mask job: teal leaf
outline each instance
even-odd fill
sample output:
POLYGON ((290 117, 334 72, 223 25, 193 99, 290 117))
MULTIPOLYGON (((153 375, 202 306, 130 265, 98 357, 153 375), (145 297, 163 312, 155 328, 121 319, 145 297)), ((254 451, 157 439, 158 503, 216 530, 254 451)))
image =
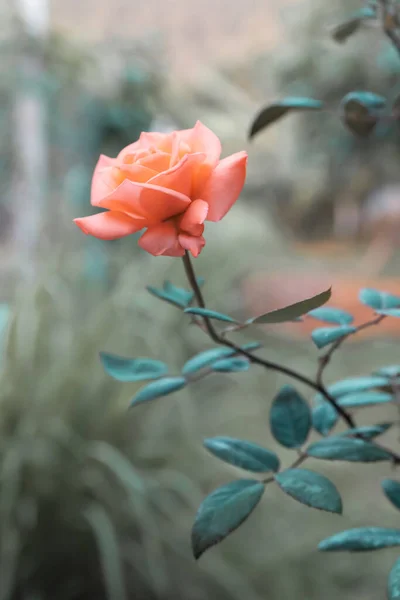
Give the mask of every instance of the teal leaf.
POLYGON ((236 357, 232 357, 219 360, 215 362, 211 365, 212 370, 219 372, 236 372, 247 371, 250 365, 249 360, 245 358, 236 357))
POLYGON ((147 291, 156 297, 182 309, 183 309, 188 305, 189 301, 189 292, 181 291, 186 293, 188 295, 182 294, 174 293, 156 288, 152 286, 146 286, 147 291))
MULTIPOLYGON (((229 357, 237 354, 235 349, 225 347, 221 348, 213 348, 202 352, 187 361, 183 367, 182 374, 186 375, 195 373, 201 369, 207 367, 219 359, 229 357)), ((257 342, 250 342, 240 347, 242 349, 250 352, 261 347, 261 344, 257 342)))
POLYGON ((195 307, 190 307, 192 308, 187 308, 183 311, 186 313, 192 314, 218 320, 227 322, 238 323, 238 321, 227 315, 211 310, 205 308, 195 307))
POLYGON ((400 482, 394 480, 388 479, 384 479, 381 484, 384 492, 389 501, 393 504, 394 507, 400 510, 400 482))
POLYGON ((392 294, 374 289, 368 288, 363 288, 359 293, 359 300, 364 304, 375 310, 389 309, 396 308, 400 307, 400 297, 396 296, 392 294))
POLYGON ((251 319, 247 322, 251 323, 268 324, 273 324, 292 321, 302 316, 324 304, 331 298, 331 287, 329 289, 315 296, 274 311, 267 313, 251 319))
POLYGON ((241 479, 230 483, 217 489, 204 500, 197 513, 192 531, 192 547, 194 556, 197 560, 206 550, 220 542, 236 529, 246 520, 256 507, 261 499, 264 491, 264 484, 254 480, 241 479))
POLYGON ((361 377, 349 378, 336 382, 328 387, 329 392, 334 398, 338 398, 346 394, 365 391, 373 388, 377 388, 387 386, 387 381, 384 377, 372 376, 363 376, 361 377))
POLYGON ((331 33, 334 40, 339 43, 343 43, 351 36, 359 30, 363 22, 363 21, 376 18, 376 11, 374 7, 368 6, 356 12, 352 15, 344 22, 332 28, 331 33))
POLYGON ((131 407, 135 405, 155 399, 162 396, 165 396, 181 389, 187 384, 186 379, 182 377, 166 377, 152 382, 140 389, 138 393, 134 397, 131 402, 131 407))
POLYGON ((325 322, 340 325, 347 325, 353 322, 354 318, 351 314, 340 309, 336 308, 323 306, 309 312, 308 315, 313 318, 325 322))
POLYGON ((400 316, 400 308, 394 308, 392 309, 377 309, 376 312, 378 314, 390 317, 394 317, 399 318, 400 316))
POLYGON ((295 499, 304 504, 313 508, 335 513, 342 514, 342 501, 339 493, 334 484, 328 479, 322 475, 309 470, 296 468, 286 470, 276 475, 275 479, 282 490, 295 499))
POLYGON ((336 437, 354 437, 360 435, 365 439, 373 439, 378 436, 384 433, 391 427, 392 427, 393 423, 383 423, 375 425, 356 427, 357 428, 348 429, 344 432, 338 433, 336 437))
POLYGON ((312 412, 312 424, 315 430, 324 436, 328 435, 333 428, 336 424, 339 418, 339 416, 336 410, 330 403, 325 401, 321 401, 313 407, 312 412))
POLYGON ((400 557, 394 564, 389 574, 388 581, 388 585, 387 592, 388 600, 400 600, 400 557))
POLYGON ((376 371, 375 374, 379 376, 388 377, 390 378, 400 376, 400 366, 398 365, 389 365, 381 368, 376 371))
POLYGON ((271 433, 279 443, 288 448, 297 448, 303 445, 307 438, 311 428, 311 412, 307 402, 302 397, 293 386, 285 385, 279 392, 272 403, 269 416, 271 433))
POLYGON ((258 445, 248 441, 226 437, 216 437, 203 440, 205 448, 215 456, 220 459, 239 468, 258 473, 271 472, 275 472, 279 470, 280 463, 279 459, 275 453, 258 445))
POLYGON ((310 98, 302 97, 288 97, 277 102, 264 107, 255 118, 251 126, 249 134, 249 139, 253 138, 258 133, 287 114, 293 111, 301 111, 320 110, 324 107, 321 101, 310 98))
POLYGON ((127 358, 103 352, 100 352, 100 359, 105 370, 110 376, 119 381, 126 382, 142 381, 143 380, 156 379, 168 373, 168 367, 161 361, 145 358, 127 358))
POLYGON ((189 291, 185 289, 173 285, 170 281, 166 280, 163 285, 163 291, 171 297, 176 299, 177 302, 181 303, 182 306, 186 306, 190 304, 194 298, 194 294, 193 291, 189 291))
POLYGON ((320 349, 344 337, 356 332, 356 328, 355 327, 343 325, 338 327, 329 327, 317 328, 312 332, 311 337, 318 349, 320 349))
POLYGON ((360 439, 337 436, 323 439, 310 445, 306 451, 309 456, 319 459, 332 460, 338 460, 352 462, 365 462, 365 463, 391 460, 391 455, 386 451, 370 443, 360 439))
POLYGON ((361 137, 368 136, 373 130, 378 122, 381 111, 386 107, 386 99, 383 97, 368 91, 353 91, 346 95, 342 100, 340 106, 342 119, 351 132, 361 137))
POLYGON ((393 401, 393 397, 391 394, 382 392, 364 392, 360 393, 354 393, 345 395, 341 397, 338 401, 341 407, 346 408, 353 408, 369 406, 385 403, 393 401))
POLYGON ((389 547, 400 546, 400 530, 396 529, 375 527, 363 527, 344 531, 334 535, 320 542, 318 549, 322 551, 363 551, 376 550, 389 547))

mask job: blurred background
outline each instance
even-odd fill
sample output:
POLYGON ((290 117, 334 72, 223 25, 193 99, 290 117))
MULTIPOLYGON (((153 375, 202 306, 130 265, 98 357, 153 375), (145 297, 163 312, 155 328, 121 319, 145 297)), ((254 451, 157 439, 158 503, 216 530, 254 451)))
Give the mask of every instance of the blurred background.
MULTIPOLYGON (((118 383, 103 373, 98 356, 100 349, 122 355, 168 359, 172 371, 178 371, 187 358, 210 345, 199 330, 189 326, 178 310, 146 294, 145 285, 159 286, 164 279, 185 285, 180 261, 147 256, 136 246, 136 236, 109 243, 83 236, 71 219, 89 214, 90 177, 100 152, 114 156, 144 130, 164 131, 192 127, 198 118, 221 137, 224 155, 244 149, 249 153, 248 177, 243 195, 221 225, 207 224, 207 246, 195 263, 198 275, 207 278, 204 290, 210 307, 241 316, 273 309, 333 286, 333 303, 354 313, 359 323, 372 315, 356 301, 359 287, 373 287, 399 294, 399 141, 397 125, 385 123, 368 139, 359 140, 346 130, 334 112, 289 117, 259 134, 251 144, 246 140, 251 121, 261 107, 284 95, 305 95, 323 99, 334 108, 351 89, 366 89, 393 99, 397 93, 400 60, 378 29, 366 29, 341 46, 334 43, 328 30, 361 6, 356 1, 272 0, 135 1, 115 0, 0 0, 0 331, 1 335, 0 438, 0 600, 240 599, 383 599, 386 575, 396 556, 393 550, 359 556, 317 554, 318 541, 346 527, 369 525, 398 526, 395 510, 381 497, 379 481, 390 473, 390 466, 309 465, 327 473, 343 493, 346 514, 342 519, 299 506, 272 486, 248 523, 195 564, 190 547, 190 528, 198 505, 208 492, 239 474, 202 451, 202 438, 217 435, 243 437, 274 448, 268 428, 268 408, 284 377, 255 369, 236 377, 215 376, 158 403, 127 412, 129 401, 140 385, 118 383)), ((397 362, 399 328, 394 319, 368 331, 339 352, 329 370, 327 383, 349 375, 363 375, 384 364, 397 362)), ((265 344, 265 355, 314 376, 318 356, 305 325, 271 326, 252 335, 265 344)), ((365 423, 396 418, 396 407, 367 410, 365 423)), ((387 444, 397 445, 396 433, 387 433, 387 444)), ((281 459, 291 463, 289 451, 281 459)))

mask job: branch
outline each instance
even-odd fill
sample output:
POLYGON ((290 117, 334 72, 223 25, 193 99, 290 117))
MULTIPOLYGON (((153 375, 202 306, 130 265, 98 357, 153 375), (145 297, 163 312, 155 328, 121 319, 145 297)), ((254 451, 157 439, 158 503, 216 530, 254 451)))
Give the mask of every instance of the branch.
POLYGON ((379 4, 381 11, 381 19, 383 31, 390 40, 397 51, 400 56, 400 37, 397 32, 398 24, 396 12, 395 8, 393 4, 390 0, 379 0, 379 4))

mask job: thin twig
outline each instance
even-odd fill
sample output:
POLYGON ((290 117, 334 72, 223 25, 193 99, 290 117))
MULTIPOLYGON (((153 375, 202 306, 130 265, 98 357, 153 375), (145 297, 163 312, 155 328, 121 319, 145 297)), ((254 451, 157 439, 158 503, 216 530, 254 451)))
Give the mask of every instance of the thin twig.
POLYGON ((379 0, 379 3, 381 11, 381 21, 383 30, 386 35, 392 43, 394 47, 400 56, 400 37, 397 31, 398 26, 395 6, 393 4, 390 0, 379 0))

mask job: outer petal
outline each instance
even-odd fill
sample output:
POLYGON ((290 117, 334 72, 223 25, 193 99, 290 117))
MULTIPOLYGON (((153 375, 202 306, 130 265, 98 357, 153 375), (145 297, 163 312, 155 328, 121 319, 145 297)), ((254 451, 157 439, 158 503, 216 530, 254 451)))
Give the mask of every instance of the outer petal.
POLYGON ((207 220, 212 221, 218 221, 223 218, 238 198, 244 185, 246 175, 247 157, 247 152, 239 152, 221 160, 210 176, 204 188, 201 192, 201 196, 209 205, 207 220))
POLYGON ((139 139, 140 145, 143 148, 158 148, 162 151, 170 154, 172 149, 174 132, 169 133, 149 132, 142 132, 139 139))
POLYGON ((203 236, 192 236, 185 234, 179 234, 178 239, 181 246, 186 250, 190 251, 194 257, 197 257, 200 253, 202 249, 205 245, 205 240, 203 236))
POLYGON ((115 159, 110 158, 104 155, 101 155, 96 165, 93 176, 91 188, 91 203, 94 207, 98 205, 98 201, 111 192, 116 186, 112 174, 112 167, 115 163, 115 159))
POLYGON ((183 248, 179 244, 177 230, 175 224, 171 221, 151 226, 141 237, 138 243, 141 248, 155 256, 165 255, 166 256, 183 256, 184 252, 183 248))
POLYGON ((203 224, 207 216, 209 206, 204 200, 198 199, 193 202, 190 205, 179 222, 179 228, 181 232, 189 234, 193 236, 198 236, 202 235, 204 228, 203 224))
POLYGON ((221 143, 218 137, 208 128, 199 121, 197 121, 194 128, 178 132, 181 139, 188 144, 191 149, 191 152, 201 152, 206 154, 208 159, 205 161, 213 167, 217 165, 221 154, 221 143))
POLYGON ((148 183, 173 190, 177 191, 191 198, 194 179, 198 171, 199 166, 202 164, 206 157, 203 153, 185 155, 175 166, 163 172, 156 175, 149 180, 148 183))
POLYGON ((145 222, 145 226, 159 222, 184 212, 187 207, 190 203, 190 199, 186 196, 178 192, 147 183, 141 183, 124 180, 123 183, 99 203, 100 207, 127 213, 127 214, 136 219, 142 218, 145 222))
POLYGON ((77 218, 74 221, 85 234, 104 240, 112 240, 127 236, 138 231, 143 228, 142 221, 133 219, 125 214, 114 211, 109 211, 82 218, 77 218))

